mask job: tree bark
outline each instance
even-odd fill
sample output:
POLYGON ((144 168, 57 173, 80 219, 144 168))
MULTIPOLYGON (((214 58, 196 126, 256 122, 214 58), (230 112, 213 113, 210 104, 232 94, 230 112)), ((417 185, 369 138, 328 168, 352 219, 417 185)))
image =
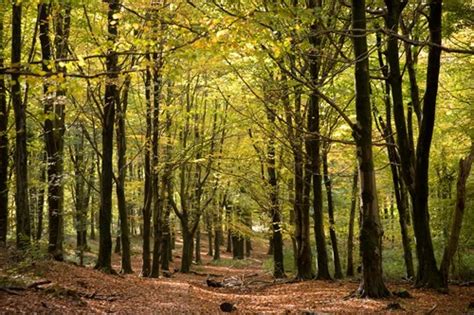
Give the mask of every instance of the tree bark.
POLYGON ((273 274, 275 278, 285 278, 284 266, 283 241, 281 224, 282 224, 279 196, 278 181, 276 169, 276 157, 273 128, 276 118, 275 112, 271 110, 267 110, 267 118, 270 124, 271 133, 267 143, 267 162, 266 160, 268 178, 268 182, 270 186, 270 208, 272 223, 272 243, 274 267, 273 274))
MULTIPOLYGON (((305 170, 307 174, 312 176, 305 176, 309 182, 306 185, 310 184, 312 179, 314 217, 313 215, 314 225, 314 231, 316 243, 318 269, 316 278, 322 280, 331 279, 329 271, 325 232, 324 231, 324 220, 322 202, 323 195, 322 190, 321 161, 320 117, 320 102, 318 94, 313 90, 309 97, 307 124, 309 135, 306 141, 306 152, 308 156, 308 165, 305 170)), ((311 78, 311 82, 315 87, 319 85, 319 77, 321 63, 320 56, 321 37, 318 34, 320 21, 316 20, 311 26, 309 38, 312 48, 308 57, 309 61, 309 70, 311 78)), ((308 0, 308 8, 315 10, 321 9, 322 5, 322 0, 308 0)))
POLYGON ((122 249, 121 252, 121 273, 128 274, 133 273, 131 262, 129 229, 127 203, 125 193, 126 161, 126 137, 125 120, 128 104, 128 94, 131 81, 131 77, 127 76, 124 83, 122 98, 117 100, 117 124, 116 128, 117 160, 118 177, 116 177, 116 189, 117 199, 120 221, 120 233, 122 249))
POLYGON ((143 229, 142 234, 143 238, 142 253, 142 276, 147 277, 150 275, 151 267, 150 243, 151 231, 151 215, 152 193, 152 188, 151 184, 152 182, 151 157, 150 159, 151 151, 152 115, 151 100, 151 92, 152 88, 151 83, 151 73, 148 67, 145 76, 145 89, 146 111, 146 129, 144 157, 144 204, 142 209, 143 223, 143 229))
POLYGON ((357 124, 353 132, 357 147, 361 190, 361 208, 362 218, 360 234, 360 245, 362 256, 362 277, 357 293, 360 297, 381 298, 390 295, 383 281, 382 260, 382 228, 380 223, 372 148, 372 126, 370 96, 370 84, 368 54, 366 31, 365 1, 352 0, 352 27, 354 50, 356 60, 355 69, 356 101, 356 108, 357 124))
POLYGON ((26 114, 26 104, 23 102, 21 94, 21 84, 19 71, 21 63, 22 35, 22 2, 14 0, 12 12, 12 38, 11 61, 12 67, 15 71, 12 72, 11 79, 11 99, 14 109, 16 137, 15 146, 15 166, 16 190, 15 194, 16 214, 16 243, 18 249, 26 249, 30 243, 31 234, 29 210, 28 181, 28 164, 26 114))
POLYGON ((441 41, 442 0, 433 0, 429 2, 430 8, 429 20, 430 40, 434 45, 429 47, 426 87, 423 102, 422 119, 419 133, 419 137, 416 149, 415 174, 415 186, 413 207, 413 220, 416 239, 417 251, 419 262, 416 285, 421 286, 435 288, 441 288, 445 286, 442 282, 441 275, 437 267, 434 253, 429 222, 428 196, 429 190, 428 182, 429 170, 429 158, 435 119, 436 101, 438 90, 439 75, 440 71, 441 41))
MULTIPOLYGON (((8 125, 9 107, 7 104, 6 92, 5 75, 1 74, 0 77, 0 247, 5 247, 8 227, 8 194, 9 190, 8 185, 8 175, 9 153, 8 125)), ((5 51, 4 42, 4 12, 3 8, 0 12, 0 68, 4 68, 4 55, 5 51)), ((1 5, 4 5, 3 0, 1 5)))
POLYGON ((353 180, 351 198, 351 204, 349 222, 348 234, 347 249, 347 267, 346 276, 354 276, 353 250, 354 246, 353 242, 354 236, 354 224, 357 205, 358 181, 358 166, 356 165, 353 175, 353 180))
POLYGON ((328 164, 328 152, 329 148, 325 148, 323 151, 323 173, 325 186, 326 190, 328 210, 329 223, 329 227, 331 242, 333 253, 335 271, 334 278, 339 279, 343 278, 342 270, 339 253, 337 241, 337 237, 335 228, 334 209, 334 205, 332 195, 332 183, 331 179, 329 175, 328 164))
MULTIPOLYGON (((114 50, 109 48, 107 52, 106 62, 107 74, 105 93, 105 106, 103 111, 102 146, 102 165, 100 195, 99 236, 99 250, 98 259, 95 268, 108 273, 112 272, 111 260, 112 242, 111 230, 112 212, 113 164, 112 160, 113 156, 113 141, 115 114, 115 107, 118 99, 117 82, 118 77, 117 73, 118 69, 118 56, 114 50)), ((120 9, 120 0, 109 0, 108 19, 108 40, 113 43, 116 41, 118 20, 117 16, 120 9)))

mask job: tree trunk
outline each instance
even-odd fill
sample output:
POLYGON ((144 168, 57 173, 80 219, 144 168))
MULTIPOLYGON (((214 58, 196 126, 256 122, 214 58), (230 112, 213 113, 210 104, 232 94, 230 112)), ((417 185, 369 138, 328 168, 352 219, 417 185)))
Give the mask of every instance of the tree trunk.
POLYGON ((118 177, 116 177, 116 188, 117 200, 120 222, 120 233, 122 249, 121 262, 121 273, 128 274, 133 273, 131 262, 129 230, 127 205, 125 193, 125 186, 126 168, 127 164, 126 159, 126 138, 125 119, 128 103, 128 92, 131 81, 131 77, 127 76, 124 83, 122 98, 117 100, 117 124, 116 128, 117 160, 118 177))
POLYGON ((354 236, 354 226, 355 216, 357 205, 358 181, 358 166, 356 165, 353 175, 353 180, 351 198, 351 204, 349 222, 348 234, 347 249, 347 267, 346 276, 354 276, 353 250, 354 246, 353 242, 354 236))
POLYGON ((419 263, 416 284, 418 286, 437 288, 443 287, 441 275, 437 267, 434 253, 429 222, 428 198, 429 188, 428 184, 429 166, 429 160, 435 117, 436 101, 438 89, 439 75, 440 70, 441 42, 442 0, 431 0, 430 5, 429 25, 430 35, 430 40, 434 45, 429 47, 427 76, 425 94, 423 100, 422 118, 419 134, 419 138, 416 149, 415 176, 415 186, 413 208, 413 219, 419 263))
POLYGON ((190 233, 188 229, 187 222, 181 222, 182 224, 182 235, 183 241, 182 256, 181 267, 180 272, 185 273, 189 273, 191 264, 192 264, 193 252, 193 235, 190 233))
POLYGON ((213 239, 213 233, 212 222, 212 218, 210 213, 208 213, 207 212, 205 222, 206 220, 206 227, 208 242, 208 249, 207 256, 213 256, 213 244, 214 246, 213 239))
POLYGON ((449 269, 453 258, 458 246, 462 225, 466 201, 466 183, 471 170, 472 164, 474 160, 474 141, 471 145, 471 150, 467 158, 459 160, 459 171, 457 183, 456 206, 455 204, 454 216, 449 239, 444 251, 440 269, 444 287, 448 287, 448 283, 449 269))
POLYGON ((143 229, 142 234, 143 238, 142 261, 142 276, 147 277, 150 275, 151 267, 150 248, 151 226, 151 215, 152 193, 152 181, 151 158, 150 159, 151 151, 152 115, 151 100, 151 92, 152 88, 151 83, 151 73, 148 67, 145 76, 145 88, 146 110, 146 143, 144 153, 145 157, 144 158, 144 203, 142 211, 143 221, 143 229))
MULTIPOLYGON (((329 271, 327 250, 324 229, 324 223, 322 203, 323 194, 322 196, 321 155, 320 122, 320 103, 318 94, 313 90, 309 97, 307 124, 309 135, 306 141, 306 150, 309 161, 305 171, 311 175, 311 177, 307 176, 306 184, 313 183, 314 232, 315 236, 317 253, 317 263, 318 267, 317 278, 321 280, 331 279, 329 271)), ((309 38, 312 48, 308 57, 309 61, 309 70, 311 78, 311 82, 315 87, 319 85, 319 78, 321 60, 319 56, 321 55, 320 51, 321 39, 318 27, 320 21, 315 20, 311 26, 309 38)), ((315 10, 321 9, 322 1, 308 0, 308 8, 315 10)))
POLYGON ((332 182, 329 176, 328 163, 328 149, 323 149, 323 167, 324 181, 326 189, 327 198, 330 235, 333 252, 334 262, 335 271, 334 278, 338 279, 342 279, 343 277, 338 248, 336 232, 335 228, 334 209, 334 205, 332 197, 332 182))
MULTIPOLYGON (((273 251, 273 257, 274 265, 273 276, 276 278, 285 278, 284 266, 283 243, 282 231, 281 226, 282 222, 281 217, 281 213, 279 199, 279 195, 278 182, 276 168, 276 157, 273 128, 267 143, 267 166, 268 182, 270 186, 270 199, 272 226, 272 234, 271 243, 273 251)), ((271 110, 267 110, 267 117, 272 129, 276 119, 275 112, 271 110)))
MULTIPOLYGON (((15 194, 16 214, 16 240, 17 248, 24 249, 30 245, 31 233, 29 211, 28 186, 28 163, 26 113, 26 105, 23 101, 21 95, 21 90, 20 73, 13 71, 11 77, 11 99, 14 109, 16 137, 15 148, 15 166, 16 190, 15 194)), ((22 35, 21 22, 22 24, 22 2, 14 0, 12 14, 12 41, 11 60, 12 68, 19 71, 21 63, 22 35)))
MULTIPOLYGON (((105 90, 105 105, 103 113, 102 144, 102 165, 100 195, 99 238, 99 250, 98 259, 95 268, 108 273, 112 272, 111 259, 112 241, 111 232, 112 210, 113 163, 112 161, 113 155, 113 141, 115 114, 115 108, 118 97, 117 85, 118 73, 118 56, 112 48, 107 51, 106 63, 107 71, 107 80, 105 90)), ((120 10, 120 0, 110 0, 108 14, 108 40, 112 43, 116 42, 118 21, 117 17, 120 10)))
POLYGON ((37 222, 35 239, 40 240, 42 236, 43 229, 44 199, 44 194, 45 192, 44 187, 42 184, 45 182, 46 178, 46 171, 45 167, 46 161, 46 153, 44 153, 43 156, 43 160, 40 169, 40 176, 39 180, 42 186, 38 192, 37 201, 37 222))
MULTIPOLYGON (((6 243, 8 223, 8 175, 9 153, 8 127, 9 107, 7 104, 6 91, 5 77, 2 73, 0 76, 0 247, 5 247, 6 243)), ((5 68, 4 59, 5 48, 4 45, 4 10, 0 10, 0 68, 5 68)))
POLYGON ((360 247, 362 255, 362 268, 363 274, 357 293, 360 297, 380 298, 390 295, 383 281, 382 260, 382 228, 380 223, 372 149, 372 126, 370 96, 370 84, 368 54, 366 30, 365 1, 352 0, 352 28, 355 59, 356 110, 357 122, 354 133, 358 154, 361 191, 361 206, 362 218, 360 236, 360 247))
POLYGON ((153 112, 152 123, 153 127, 152 132, 152 177, 153 213, 153 237, 154 241, 153 250, 153 256, 152 267, 150 276, 155 278, 159 276, 160 261, 162 237, 162 218, 163 206, 160 194, 160 184, 158 170, 160 161, 159 156, 159 146, 160 136, 159 132, 160 122, 160 111, 161 99, 162 79, 160 71, 161 67, 161 61, 159 56, 156 52, 152 54, 153 60, 153 112))
POLYGON ((195 249, 194 247, 195 253, 195 260, 196 264, 202 264, 201 253, 201 235, 200 228, 199 225, 195 234, 195 249))

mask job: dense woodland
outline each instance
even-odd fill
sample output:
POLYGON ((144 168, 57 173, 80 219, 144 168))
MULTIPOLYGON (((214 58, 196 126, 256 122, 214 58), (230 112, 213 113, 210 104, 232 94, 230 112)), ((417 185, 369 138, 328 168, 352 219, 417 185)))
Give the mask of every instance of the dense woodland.
MULTIPOLYGON (((355 279, 360 285, 347 293, 355 297, 385 298, 392 295, 391 281, 402 280, 414 287, 449 292, 448 286, 474 281, 474 178, 469 176, 474 158, 474 66, 473 51, 474 6, 467 0, 339 0, 100 0, 0 0, 0 242, 5 260, 53 260, 94 268, 107 274, 132 274, 153 278, 193 273, 205 261, 247 260, 262 251, 262 269, 275 279, 312 280, 355 279), (119 270, 113 257, 119 257, 119 270)), ((223 284, 208 279, 210 286, 223 284)))

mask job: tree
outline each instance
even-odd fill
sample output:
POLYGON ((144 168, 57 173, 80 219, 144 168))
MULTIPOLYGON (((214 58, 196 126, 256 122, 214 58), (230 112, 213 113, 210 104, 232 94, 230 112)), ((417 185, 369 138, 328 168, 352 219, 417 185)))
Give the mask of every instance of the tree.
POLYGON ((390 295, 383 281, 382 260, 382 228, 380 223, 372 149, 372 120, 370 98, 370 84, 367 39, 367 29, 365 11, 365 0, 360 1, 352 0, 352 29, 355 58, 356 112, 358 122, 353 132, 357 147, 357 154, 359 165, 361 200, 361 211, 362 217, 360 235, 360 246, 362 258, 362 276, 360 285, 356 293, 362 297, 380 298, 390 295))
POLYGON ((22 3, 14 0, 12 14, 12 38, 11 63, 14 70, 11 75, 11 98, 14 110, 16 138, 15 145, 15 163, 16 185, 15 201, 16 207, 16 244, 19 249, 25 249, 30 243, 31 234, 29 210, 28 181, 28 166, 27 139, 26 116, 26 103, 23 102, 21 94, 22 91, 19 71, 21 66, 22 34, 22 3))
MULTIPOLYGON (((102 115, 102 171, 100 189, 99 238, 99 250, 98 259, 95 268, 108 273, 112 272, 111 259, 112 242, 111 233, 112 205, 113 167, 112 159, 113 155, 113 139, 115 116, 115 108, 119 98, 117 86, 118 74, 118 56, 112 47, 107 50, 106 63, 107 75, 104 100, 105 104, 102 115)), ((120 10, 120 1, 116 0, 109 0, 108 5, 108 40, 112 43, 116 41, 118 30, 118 13, 120 10)))
MULTIPOLYGON (((5 74, 0 74, 0 248, 6 245, 8 222, 8 174, 9 152, 8 125, 9 107, 7 104, 7 99, 5 78, 5 74)), ((4 42, 4 11, 2 8, 0 11, 0 68, 4 68, 5 49, 4 42)), ((4 6, 4 1, 0 1, 1 5, 4 6)))
MULTIPOLYGON (((441 275, 437 267, 431 235, 429 220, 428 197, 428 183, 430 152, 434 126, 440 67, 441 47, 441 38, 442 0, 431 0, 429 4, 430 12, 428 18, 431 44, 429 48, 426 85, 420 117, 422 117, 420 124, 416 152, 410 139, 410 132, 411 126, 406 124, 403 102, 402 87, 398 51, 398 39, 394 36, 388 37, 387 56, 390 72, 389 80, 391 87, 398 148, 399 146, 403 176, 411 196, 413 207, 413 222, 416 239, 416 247, 418 262, 416 281, 417 286, 439 288, 443 286, 441 275)), ((386 23, 387 27, 393 34, 397 33, 400 15, 406 3, 398 0, 390 1, 386 0, 387 12, 386 23)), ((416 84, 412 81, 412 97, 417 94, 413 89, 416 84)), ((418 101, 414 99, 414 105, 418 101)))
MULTIPOLYGON (((317 253, 317 262, 318 266, 317 279, 330 279, 328 260, 324 230, 324 224, 322 202, 323 197, 322 192, 321 157, 320 122, 320 102, 318 94, 313 90, 309 99, 307 119, 307 127, 310 134, 306 141, 306 151, 309 157, 305 170, 307 174, 305 182, 313 183, 314 231, 316 241, 317 253)), ((311 77, 311 81, 314 86, 319 86, 319 79, 321 62, 319 57, 321 53, 320 49, 321 41, 319 34, 318 25, 320 23, 316 17, 314 22, 311 26, 309 38, 312 48, 308 58, 309 60, 309 72, 311 77)), ((307 7, 313 10, 318 14, 316 11, 322 7, 322 0, 310 0, 307 7)))

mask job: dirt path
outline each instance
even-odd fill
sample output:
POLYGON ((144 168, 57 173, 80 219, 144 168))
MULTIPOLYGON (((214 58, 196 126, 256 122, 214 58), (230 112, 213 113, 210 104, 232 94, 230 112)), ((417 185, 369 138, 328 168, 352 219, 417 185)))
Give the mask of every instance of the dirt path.
MULTIPOLYGON (((192 268, 198 273, 186 274, 174 273, 171 278, 150 279, 139 277, 141 262, 138 256, 133 258, 135 274, 123 276, 106 275, 91 268, 80 267, 72 264, 47 261, 34 262, 29 266, 22 266, 28 272, 16 280, 30 283, 44 278, 52 282, 35 289, 0 291, 0 313, 23 312, 69 313, 73 312, 94 313, 114 312, 134 314, 143 313, 190 313, 213 314, 220 312, 219 305, 224 302, 230 302, 236 305, 237 313, 292 313, 377 312, 388 311, 387 306, 391 303, 397 303, 407 312, 426 313, 434 309, 434 313, 459 313, 466 312, 468 304, 474 301, 474 287, 450 286, 450 294, 442 294, 431 291, 415 290, 406 285, 390 283, 390 290, 408 289, 414 298, 407 299, 393 298, 381 300, 347 298, 347 295, 357 287, 357 283, 348 280, 331 282, 313 281, 273 284, 271 276, 261 269, 266 255, 258 251, 251 260, 247 260, 245 265, 227 266, 211 265, 210 258, 203 249, 203 264, 192 268), (216 280, 231 279, 237 286, 229 288, 211 288, 206 285, 207 274, 219 275, 216 280), (238 285, 242 280, 245 285, 238 285)), ((4 264, 0 269, 0 277, 11 277, 11 264, 7 269, 4 264)), ((119 269, 119 257, 114 255, 114 267, 119 269)), ((175 258, 174 266, 179 267, 179 257, 175 258)), ((223 254, 223 259, 231 259, 228 255, 223 254)))

